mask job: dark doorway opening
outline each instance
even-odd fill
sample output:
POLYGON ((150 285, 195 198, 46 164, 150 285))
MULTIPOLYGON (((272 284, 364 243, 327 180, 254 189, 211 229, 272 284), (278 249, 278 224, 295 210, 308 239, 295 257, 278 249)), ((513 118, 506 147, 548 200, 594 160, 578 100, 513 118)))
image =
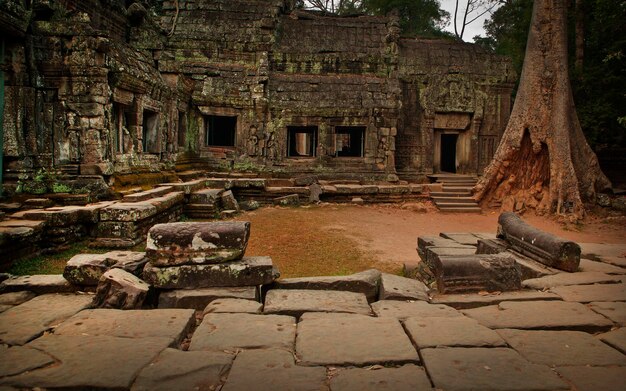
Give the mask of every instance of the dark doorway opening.
POLYGON ((288 134, 288 146, 287 157, 314 157, 315 155, 317 143, 317 126, 287 126, 288 134))
POLYGON ((441 171, 443 172, 456 173, 456 147, 458 136, 458 134, 441 134, 441 171))
POLYGON ((362 157, 364 148, 363 147, 364 136, 365 130, 365 126, 337 126, 335 129, 335 148, 336 156, 341 157, 362 157))
POLYGON ((206 145, 210 146, 231 147, 235 147, 235 141, 237 122, 237 116, 205 116, 206 128, 206 145))

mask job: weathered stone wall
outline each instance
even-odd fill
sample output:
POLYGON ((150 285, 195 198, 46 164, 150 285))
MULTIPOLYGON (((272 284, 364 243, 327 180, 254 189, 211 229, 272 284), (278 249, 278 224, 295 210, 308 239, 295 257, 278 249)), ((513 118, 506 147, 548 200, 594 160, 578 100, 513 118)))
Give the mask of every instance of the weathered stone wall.
POLYGON ((460 172, 477 173, 489 162, 510 111, 510 93, 514 76, 507 59, 487 53, 472 45, 445 41, 399 39, 398 21, 392 17, 334 17, 293 10, 288 0, 192 0, 164 1, 159 8, 146 10, 141 4, 112 0, 77 0, 35 1, 26 9, 14 0, 1 4, 0 32, 7 33, 4 127, 5 179, 16 181, 32 176, 39 168, 83 175, 110 175, 169 170, 185 159, 210 167, 261 168, 280 173, 315 172, 321 175, 395 180, 397 173, 409 180, 442 168, 441 134, 458 133, 455 169, 460 172), (235 117, 233 141, 209 143, 208 122, 235 117), (292 127, 315 129, 314 145, 306 155, 291 153, 295 138, 292 127), (342 146, 340 127, 359 127, 351 136, 361 144, 346 155, 337 150, 342 146))

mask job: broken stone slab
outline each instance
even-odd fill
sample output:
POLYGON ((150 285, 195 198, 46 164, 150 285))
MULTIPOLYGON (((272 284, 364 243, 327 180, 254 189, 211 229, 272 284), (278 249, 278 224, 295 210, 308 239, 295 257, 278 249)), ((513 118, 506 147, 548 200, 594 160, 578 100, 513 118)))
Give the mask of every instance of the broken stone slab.
POLYGON ((246 287, 228 287, 214 288, 192 289, 183 289, 160 292, 158 306, 160 308, 189 308, 197 310, 203 310, 209 304, 215 300, 225 298, 229 298, 255 300, 257 299, 257 290, 255 286, 250 286, 246 287))
POLYGON ((379 292, 379 287, 381 275, 380 271, 374 269, 370 269, 365 271, 345 276, 287 278, 276 281, 273 287, 277 289, 289 289, 322 290, 348 291, 364 294, 369 302, 377 300, 379 292))
POLYGON ((193 289, 215 287, 255 286, 269 284, 279 277, 280 273, 275 268, 270 257, 261 256, 259 257, 244 257, 242 260, 210 265, 185 265, 169 267, 155 267, 150 263, 146 264, 143 273, 143 279, 154 287, 162 289, 193 289))
POLYGON ((245 253, 250 233, 250 222, 182 222, 159 224, 153 226, 148 232, 146 251, 152 265, 157 266, 172 266, 188 264, 208 264, 226 262, 241 259, 245 253))
POLYGON ((426 248, 426 254, 424 260, 423 260, 430 269, 434 271, 441 265, 441 257, 455 256, 476 255, 476 248, 472 246, 466 245, 459 245, 459 247, 436 247, 434 246, 426 248))
POLYGON ((239 313, 262 314, 263 304, 253 300, 230 298, 221 298, 213 301, 206 306, 203 311, 203 314, 214 313, 239 313))
POLYGON ((453 347, 489 347, 506 346, 504 340, 494 331, 486 327, 479 324, 476 320, 462 316, 455 317, 409 317, 403 321, 404 327, 411 338, 419 349, 444 346, 453 347))
POLYGON ((550 291, 560 296, 564 300, 570 302, 576 302, 585 303, 597 301, 626 301, 626 283, 620 283, 618 284, 605 284, 583 285, 576 285, 562 286, 551 288, 550 291))
POLYGON ((15 375, 42 367, 53 363, 56 361, 50 356, 37 350, 26 347, 20 346, 7 347, 7 346, 0 345, 0 357, 3 357, 0 361, 0 378, 7 376, 15 375))
POLYGON ((0 314, 0 342, 10 345, 22 345, 35 338, 76 313, 88 307, 91 302, 91 296, 87 295, 70 295, 49 294, 36 297, 24 303, 9 309, 0 314))
POLYGON ((296 322, 293 317, 281 315, 261 315, 242 313, 213 313, 205 315, 201 323, 193 334, 189 351, 202 350, 221 351, 226 350, 233 351, 237 349, 254 349, 281 348, 293 351, 296 331, 296 322))
POLYGON ((224 191, 223 189, 203 189, 194 192, 190 194, 189 201, 190 204, 209 204, 213 205, 219 203, 220 197, 224 191))
POLYGON ((528 390, 543 391, 570 390, 569 385, 562 381, 548 366, 529 363, 512 349, 504 348, 429 348, 420 350, 426 368, 435 387, 447 391, 466 391, 475 390, 508 391, 513 390, 524 391, 528 390))
POLYGON ((530 302, 502 302, 497 305, 465 310, 462 311, 465 315, 475 319, 485 326, 494 329, 503 329, 507 328, 520 329, 568 330, 594 332, 609 330, 614 324, 606 318, 594 312, 583 304, 577 303, 557 301, 532 301, 530 302))
POLYGON ((131 391, 150 391, 191 390, 207 390, 218 389, 223 383, 223 379, 227 374, 231 366, 234 356, 228 353, 196 351, 182 351, 175 349, 167 348, 161 352, 157 358, 149 365, 142 369, 132 386, 131 391))
POLYGON ((222 193, 220 197, 222 208, 226 210, 234 210, 238 212, 240 209, 237 201, 234 196, 232 191, 231 190, 227 190, 222 193))
POLYGON ((371 309, 365 297, 362 293, 343 291, 294 290, 272 290, 268 291, 265 298, 264 313, 289 315, 297 318, 306 312, 338 312, 371 315, 371 309))
POLYGON ((109 336, 131 338, 161 337, 170 339, 171 345, 176 346, 186 337, 188 332, 195 324, 195 310, 180 309, 138 310, 92 309, 82 311, 67 319, 55 329, 55 335, 109 336))
POLYGON ((594 311, 601 314, 608 318, 615 323, 621 326, 626 326, 626 302, 590 302, 589 307, 594 311))
POLYGON ((403 277, 382 272, 380 286, 379 300, 418 300, 429 301, 429 289, 423 282, 413 279, 403 277))
POLYGON ((584 332, 563 330, 557 331, 549 331, 539 330, 533 331, 504 329, 497 331, 513 349, 530 362, 552 366, 597 366, 626 365, 626 356, 603 343, 589 334, 584 332))
POLYGON ((595 391, 599 390, 608 391, 623 391, 624 385, 624 380, 626 377, 626 367, 600 367, 578 366, 570 366, 566 367, 558 367, 554 369, 567 380, 572 383, 577 391, 595 391))
POLYGON ((35 293, 28 291, 19 291, 17 292, 13 292, 2 294, 0 294, 0 305, 6 305, 13 306, 21 304, 35 297, 35 293))
POLYGON ((326 389, 326 367, 304 367, 296 365, 293 353, 282 349, 256 349, 239 352, 222 391, 274 390, 284 390, 317 391, 326 389))
POLYGON ((96 292, 93 301, 93 306, 99 308, 126 309, 139 309, 141 308, 150 288, 148 284, 132 274, 122 269, 110 269, 103 274, 98 284, 96 292))
POLYGON ((341 370, 330 381, 330 386, 333 391, 352 391, 373 390, 406 391, 431 391, 432 389, 430 382, 423 367, 412 364, 406 364, 398 368, 387 368, 383 367, 379 369, 350 368, 341 370))
POLYGON ((371 307, 377 317, 390 317, 402 320, 412 317, 458 317, 463 316, 460 312, 453 308, 442 304, 432 304, 422 301, 407 301, 407 302, 391 300, 385 300, 372 303, 371 307))
POLYGON ((148 260, 144 252, 122 251, 113 251, 102 254, 78 254, 72 257, 67 263, 64 269, 63 275, 66 280, 75 285, 82 285, 93 286, 97 285, 102 275, 108 270, 112 268, 119 268, 135 275, 140 274, 148 260))
POLYGON ((314 184, 309 185, 309 191, 310 193, 309 198, 309 202, 311 203, 315 203, 320 202, 320 197, 322 193, 323 193, 322 188, 319 184, 316 183, 314 184))
POLYGON ((579 272, 596 272, 610 274, 626 274, 626 269, 621 267, 609 264, 602 262, 594 261, 587 259, 582 258, 579 267, 579 272))
POLYGON ((299 206, 300 204, 299 196, 296 194, 291 194, 285 196, 274 198, 272 201, 274 205, 281 206, 299 206))
POLYGON ((459 248, 468 248, 468 246, 460 244, 452 240, 436 236, 421 236, 417 238, 417 250, 418 254, 423 261, 426 261, 426 251, 428 247, 436 247, 459 248))
POLYGON ((498 219, 498 237, 507 240, 515 250, 547 266, 571 272, 577 271, 580 262, 581 250, 580 246, 574 242, 563 239, 551 234, 535 228, 527 224, 514 213, 510 212, 503 212, 498 219))
POLYGON ((625 354, 626 354, 626 328, 623 327, 595 336, 599 339, 610 346, 625 354))
POLYGON ((300 365, 352 365, 359 366, 371 364, 419 362, 417 352, 397 319, 391 318, 379 318, 355 314, 323 313, 307 313, 302 316, 298 326, 296 345, 297 356, 301 358, 300 365))
POLYGON ((559 273, 554 275, 546 276, 540 278, 524 280, 521 285, 526 288, 541 290, 559 286, 580 285, 584 285, 600 283, 620 283, 620 278, 603 273, 593 272, 577 272, 575 273, 559 273))
POLYGON ((513 291, 521 289, 521 271, 514 258, 504 253, 499 254, 479 254, 460 256, 443 256, 439 258, 439 263, 435 265, 435 274, 438 291, 442 293, 455 293, 485 291, 513 291))
POLYGON ((60 274, 58 275, 37 275, 15 276, 0 283, 0 292, 4 293, 6 292, 29 291, 39 295, 53 293, 74 293, 78 288, 69 282, 60 274))
POLYGON ((145 367, 163 350, 168 347, 171 339, 154 337, 148 338, 123 338, 107 336, 55 335, 47 335, 28 344, 27 346, 44 352, 57 359, 58 364, 31 371, 2 380, 4 384, 19 387, 35 388, 88 389, 128 389, 141 369, 145 367))
POLYGON ((547 292, 525 290, 527 291, 517 291, 489 293, 486 292, 482 293, 456 294, 444 295, 440 294, 434 295, 430 302, 434 304, 442 304, 450 306, 456 309, 468 309, 497 304, 504 301, 523 301, 546 300, 561 300, 561 297, 553 293, 547 292))

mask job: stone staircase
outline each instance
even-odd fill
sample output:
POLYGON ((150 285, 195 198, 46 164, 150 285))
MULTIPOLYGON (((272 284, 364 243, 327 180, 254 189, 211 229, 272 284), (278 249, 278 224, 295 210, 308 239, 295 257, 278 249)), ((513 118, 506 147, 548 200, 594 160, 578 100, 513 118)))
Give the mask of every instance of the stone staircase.
POLYGON ((471 191, 477 182, 477 178, 473 176, 453 174, 436 174, 431 176, 436 182, 442 184, 442 192, 431 192, 431 197, 440 211, 445 212, 472 213, 481 213, 481 209, 477 202, 472 197, 471 191))

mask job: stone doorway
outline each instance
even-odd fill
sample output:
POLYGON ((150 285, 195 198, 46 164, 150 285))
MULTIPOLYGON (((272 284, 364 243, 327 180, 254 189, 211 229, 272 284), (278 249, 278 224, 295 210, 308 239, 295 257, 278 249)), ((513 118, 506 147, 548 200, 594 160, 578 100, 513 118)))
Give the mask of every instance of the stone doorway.
POLYGON ((452 173, 456 173, 457 159, 456 154, 458 135, 457 133, 451 134, 447 134, 441 133, 440 152, 440 170, 443 172, 452 173))

